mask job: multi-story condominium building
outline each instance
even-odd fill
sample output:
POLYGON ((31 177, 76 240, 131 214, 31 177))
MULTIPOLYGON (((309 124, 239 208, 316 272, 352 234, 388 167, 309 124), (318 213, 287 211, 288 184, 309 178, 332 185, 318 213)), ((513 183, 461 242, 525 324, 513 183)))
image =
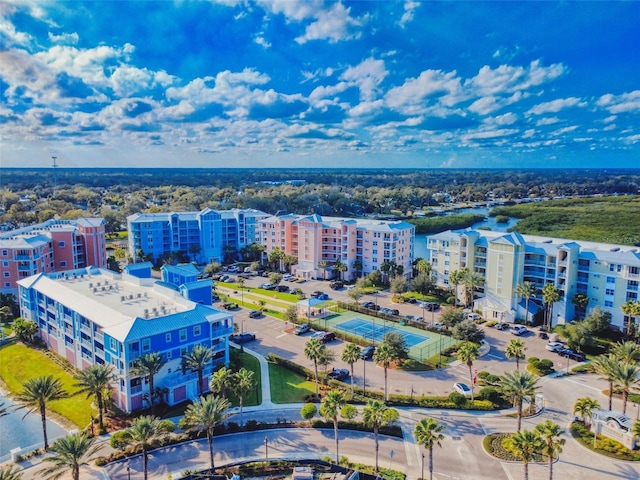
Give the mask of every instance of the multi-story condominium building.
MULTIPOLYGON (((164 390, 163 398, 171 405, 198 396, 197 372, 181 372, 181 356, 192 350, 195 345, 211 347, 215 359, 204 369, 204 378, 208 379, 217 363, 229 364, 229 337, 233 332, 233 314, 188 300, 173 288, 151 278, 143 278, 126 273, 120 274, 105 269, 87 268, 61 274, 40 274, 18 281, 21 316, 38 324, 42 340, 56 353, 67 360, 76 368, 83 369, 95 364, 111 364, 117 379, 112 386, 114 403, 124 411, 131 412, 149 405, 142 400, 149 397, 149 386, 143 378, 131 374, 132 362, 143 354, 157 352, 167 361, 154 379, 155 386, 164 390)), ((209 390, 207 380, 201 391, 209 390)))
POLYGON ((105 224, 103 218, 81 218, 77 220, 51 220, 35 225, 0 233, 0 277, 2 282, 0 292, 5 293, 18 294, 17 281, 42 272, 46 273, 67 271, 90 266, 106 267, 105 224))
MULTIPOLYGON (((450 272, 464 268, 480 273, 486 279, 479 298, 475 300, 474 308, 482 311, 484 318, 511 321, 525 317, 525 301, 515 293, 517 285, 525 281, 532 282, 540 291, 546 283, 552 283, 560 290, 560 300, 553 305, 552 324, 566 323, 576 319, 577 308, 573 301, 577 294, 585 294, 589 300, 584 315, 598 307, 611 313, 613 326, 624 329, 630 319, 620 310, 625 301, 637 301, 640 281, 640 249, 636 247, 568 240, 508 233, 477 230, 448 231, 427 237, 431 264, 439 285, 448 286, 450 272)), ((542 305, 541 292, 531 303, 529 316, 542 305)))
POLYGON ((270 215, 257 210, 249 209, 215 210, 206 208, 199 212, 144 213, 131 215, 127 218, 129 237, 129 251, 134 261, 139 261, 140 253, 152 256, 154 260, 162 257, 166 254, 181 252, 200 264, 223 261, 227 250, 236 252, 256 242, 256 227, 259 220, 270 215))
POLYGON ((265 247, 264 253, 267 257, 276 247, 299 261, 292 269, 292 273, 303 278, 323 278, 326 270, 331 277, 340 277, 339 273, 319 267, 323 261, 330 266, 338 260, 348 268, 342 276, 346 279, 353 279, 359 274, 367 274, 379 269, 385 261, 392 262, 396 265, 402 267, 404 275, 411 276, 414 251, 415 226, 401 221, 381 221, 377 220, 325 217, 316 214, 307 216, 290 214, 278 216, 273 216, 259 220, 259 243, 265 247))

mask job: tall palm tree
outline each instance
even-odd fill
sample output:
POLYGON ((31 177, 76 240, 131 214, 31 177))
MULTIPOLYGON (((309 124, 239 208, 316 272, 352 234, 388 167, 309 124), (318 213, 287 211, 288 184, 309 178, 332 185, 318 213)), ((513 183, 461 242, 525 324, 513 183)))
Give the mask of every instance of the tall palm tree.
POLYGON ((356 277, 360 277, 360 275, 363 269, 363 262, 360 260, 354 260, 352 263, 352 268, 356 273, 356 277))
POLYGON ((483 275, 477 272, 468 270, 465 274, 462 281, 465 287, 465 291, 466 303, 467 306, 473 304, 474 297, 474 293, 477 288, 483 286, 485 282, 485 279, 483 275))
POLYGON ((352 343, 348 343, 341 353, 341 360, 348 364, 349 364, 351 372, 351 393, 353 397, 354 391, 354 364, 360 359, 361 349, 358 345, 352 343))
POLYGON ((465 275, 468 270, 469 269, 463 268, 464 269, 451 271, 449 274, 448 280, 449 284, 454 285, 454 308, 456 308, 458 304, 458 300, 459 296, 458 291, 458 287, 462 282, 465 275))
POLYGON ((23 475, 22 469, 16 465, 12 465, 5 468, 0 469, 0 480, 21 480, 23 475))
POLYGON ((47 433, 46 418, 46 409, 47 403, 68 397, 68 393, 64 389, 60 379, 55 379, 52 375, 33 378, 27 381, 22 384, 23 390, 18 394, 16 398, 18 402, 25 404, 23 408, 29 408, 27 414, 37 410, 40 414, 42 423, 45 451, 49 448, 47 433))
POLYGON ((625 333, 626 338, 630 338, 632 329, 635 325, 635 321, 634 318, 640 314, 640 302, 635 302, 631 300, 627 300, 621 307, 622 312, 629 317, 627 323, 627 327, 625 333))
POLYGON ((223 366, 214 372, 213 373, 210 380, 210 387, 211 391, 217 394, 220 394, 223 398, 227 398, 227 391, 231 388, 233 380, 233 373, 230 369, 225 366, 223 366))
POLYGON ((517 339, 511 339, 509 343, 505 348, 505 355, 507 359, 515 358, 517 370, 519 370, 519 361, 526 358, 525 352, 527 349, 526 345, 523 340, 517 339))
POLYGON ((316 399, 319 399, 318 370, 318 361, 322 358, 324 349, 326 351, 326 346, 322 344, 319 340, 315 339, 311 339, 305 343, 304 353, 305 357, 310 360, 314 362, 315 388, 315 395, 316 399))
POLYGON ((631 364, 636 364, 640 359, 640 345, 632 341, 628 341, 615 344, 611 351, 612 355, 618 360, 624 363, 631 364))
POLYGON ((528 480, 528 465, 541 451, 544 447, 544 443, 541 437, 536 432, 525 430, 524 431, 515 433, 503 441, 503 447, 516 456, 522 459, 524 467, 524 480, 528 480))
POLYGON ((61 438, 53 444, 50 450, 51 455, 44 458, 44 462, 51 462, 55 464, 37 473, 45 474, 45 478, 57 479, 64 475, 65 471, 71 471, 72 480, 79 480, 81 466, 88 464, 88 459, 100 450, 103 445, 94 445, 95 437, 91 437, 85 432, 80 432, 61 438))
POLYGON ((229 401, 223 397, 214 395, 210 395, 206 397, 201 396, 186 408, 184 416, 180 422, 180 427, 192 431, 205 431, 208 443, 211 469, 215 468, 214 462, 213 439, 215 428, 225 420, 228 416, 227 412, 231 405, 229 401))
POLYGON ((552 283, 548 283, 543 286, 542 291, 542 295, 545 306, 545 321, 544 325, 550 329, 552 326, 552 320, 553 304, 560 300, 560 290, 552 283))
POLYGON ((399 419, 398 411, 389 407, 382 401, 375 399, 370 399, 363 409, 363 420, 364 424, 373 429, 374 433, 375 447, 375 473, 378 474, 379 439, 378 437, 380 427, 387 424, 393 423, 399 419))
POLYGON ((583 397, 577 399, 574 405, 573 413, 580 415, 582 420, 585 425, 589 425, 593 416, 594 410, 600 409, 600 405, 598 401, 587 397, 583 397))
POLYGON ((414 436, 418 444, 422 445, 429 453, 429 468, 430 480, 433 478, 433 450, 434 446, 442 447, 440 442, 444 439, 444 435, 441 432, 446 428, 436 420, 429 417, 425 417, 416 424, 414 430, 414 436))
POLYGON ((528 281, 524 281, 516 286, 515 291, 516 294, 521 297, 525 300, 525 323, 530 323, 529 314, 529 302, 532 297, 534 297, 537 292, 537 289, 533 283, 528 281))
POLYGON ((256 380, 253 378, 254 372, 250 371, 243 367, 234 375, 233 388, 234 393, 238 396, 240 409, 240 426, 243 426, 243 410, 244 400, 248 394, 254 390, 256 385, 256 380))
POLYGON ((626 413, 627 404, 629 395, 632 389, 635 389, 639 382, 640 368, 636 365, 631 365, 619 362, 615 371, 613 379, 614 381, 614 385, 618 387, 622 390, 623 404, 623 413, 626 413))
POLYGON ((547 420, 541 424, 536 425, 535 430, 543 440, 544 446, 541 451, 544 454, 548 456, 549 468, 549 480, 553 480, 553 464, 554 460, 562 451, 562 447, 566 441, 564 438, 558 438, 566 432, 561 427, 550 420, 547 420))
POLYGON ((395 349, 389 344, 384 342, 374 351, 373 359, 376 364, 382 365, 384 372, 384 401, 387 402, 388 400, 388 369, 392 362, 397 359, 397 355, 395 349))
POLYGON ((213 357, 212 348, 198 344, 194 346, 192 350, 182 355, 181 359, 182 363, 181 362, 182 373, 185 374, 187 370, 196 371, 198 377, 197 394, 200 395, 203 393, 204 385, 204 369, 211 361, 213 357))
POLYGON ((592 363, 594 369, 601 377, 607 381, 609 386, 608 391, 608 410, 612 410, 612 402, 614 386, 614 378, 616 374, 617 366, 618 362, 611 352, 609 355, 600 355, 593 360, 592 363))
POLYGON ((143 479, 147 480, 148 474, 148 453, 152 443, 155 439, 166 433, 172 431, 171 425, 174 425, 169 421, 161 421, 159 418, 151 416, 142 416, 135 419, 132 423, 130 427, 124 430, 123 441, 141 448, 143 459, 143 479))
POLYGON ((470 379, 471 395, 471 400, 474 401, 474 393, 473 370, 472 372, 473 363, 479 356, 479 345, 475 343, 467 341, 462 341, 458 346, 457 353, 457 357, 459 361, 466 364, 469 370, 470 379))
MULTIPOLYGON (((631 432, 635 439, 636 437, 636 439, 640 438, 640 420, 636 420, 632 428, 631 432)), ((1 477, 0 480, 2 480, 1 477)))
POLYGON ((347 271, 348 269, 348 265, 344 264, 340 259, 338 259, 334 262, 333 267, 333 269, 339 273, 339 279, 343 281, 343 273, 347 271))
POLYGON ((517 432, 520 432, 521 427, 523 404, 525 398, 533 397, 536 391, 539 387, 538 382, 538 378, 529 372, 517 370, 511 373, 507 373, 501 377, 498 384, 498 388, 501 393, 507 400, 511 401, 514 406, 517 406, 517 432))
POLYGON ((334 432, 334 436, 336 447, 336 464, 339 464, 339 446, 338 423, 338 415, 342 408, 342 407, 346 405, 346 399, 343 393, 339 390, 334 389, 328 392, 322 400, 319 411, 321 415, 327 419, 329 419, 333 422, 334 432))
POLYGON ((151 414, 152 416, 154 414, 155 404, 155 375, 160 372, 160 371, 166 362, 162 355, 157 352, 151 352, 142 355, 134 360, 129 373, 133 376, 140 376, 147 379, 149 386, 149 395, 151 414))
POLYGON ((317 264, 318 268, 319 268, 322 270, 323 274, 322 279, 324 280, 326 276, 326 270, 329 265, 329 262, 325 260, 320 260, 317 264))
POLYGON ((104 426, 103 413, 106 411, 103 393, 108 390, 110 384, 115 378, 113 372, 113 366, 108 364, 95 364, 84 370, 78 371, 74 377, 76 380, 75 386, 80 388, 78 393, 86 393, 87 397, 94 396, 98 407, 99 423, 100 432, 104 431, 104 426))
POLYGON ((421 258, 416 263, 416 269, 419 273, 429 276, 432 270, 432 269, 431 265, 429 261, 421 258))

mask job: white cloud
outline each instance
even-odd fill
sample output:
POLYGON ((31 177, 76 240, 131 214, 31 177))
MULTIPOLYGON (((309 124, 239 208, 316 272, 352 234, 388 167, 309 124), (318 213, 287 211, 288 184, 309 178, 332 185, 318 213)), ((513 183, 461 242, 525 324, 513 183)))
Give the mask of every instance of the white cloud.
POLYGON ((494 117, 486 118, 485 121, 486 124, 490 124, 502 126, 511 125, 518 121, 518 115, 511 112, 510 112, 500 115, 494 117))
POLYGON ((360 89, 361 99, 367 101, 372 100, 376 95, 379 86, 382 82, 389 72, 386 70, 384 61, 370 58, 354 67, 350 67, 341 75, 341 79, 356 85, 360 89))
POLYGON ((566 72, 566 68, 561 64, 553 64, 547 67, 541 66, 539 60, 530 63, 529 67, 502 65, 494 69, 488 66, 482 67, 476 76, 466 81, 465 86, 478 96, 505 94, 526 90, 532 87, 541 85, 562 75, 566 72))
POLYGON ((258 34, 254 39, 255 43, 259 45, 260 45, 266 49, 271 48, 272 44, 266 40, 262 34, 258 34))
POLYGON ((640 90, 637 90, 619 95, 607 94, 601 96, 596 103, 599 106, 606 108, 610 113, 615 114, 626 112, 640 111, 640 90))
POLYGON ((350 17, 350 8, 346 8, 340 3, 336 3, 328 10, 322 10, 315 13, 316 21, 307 26, 305 34, 295 39, 299 43, 305 43, 311 40, 322 40, 326 39, 333 43, 340 41, 360 37, 356 27, 362 26, 366 19, 357 19, 350 17))
POLYGON ((427 70, 422 72, 418 78, 413 78, 405 81, 404 85, 390 89, 387 93, 385 97, 386 104, 391 108, 407 114, 416 114, 427 109, 426 101, 432 99, 443 104, 449 106, 453 105, 461 100, 462 96, 462 90, 460 80, 455 71, 446 73, 439 70, 427 70))
POLYGON ((570 98, 557 99, 550 101, 541 103, 531 108, 526 114, 532 114, 539 115, 547 113, 556 113, 567 108, 576 107, 574 106, 583 107, 587 106, 586 102, 581 101, 581 99, 576 97, 568 97, 570 98))
POLYGON ((488 130, 473 132, 463 135, 462 134, 462 139, 467 140, 472 140, 487 139, 496 138, 514 135, 520 131, 516 129, 497 129, 495 130, 488 130))
POLYGON ((23 32, 17 31, 14 25, 5 18, 0 17, 0 35, 4 40, 5 44, 5 48, 8 46, 25 46, 29 44, 32 40, 31 35, 23 32))
POLYGON ((560 119, 557 117, 547 117, 539 119, 536 123, 536 126, 552 125, 553 124, 560 122, 560 119))
POLYGON ((413 20, 415 11, 421 4, 419 2, 411 0, 406 0, 404 4, 404 12, 398 24, 403 28, 409 23, 413 20))
POLYGON ((558 136, 575 131, 578 127, 577 125, 573 125, 573 126, 564 127, 554 131, 549 134, 551 136, 558 136))
POLYGON ((58 35, 52 34, 54 33, 49 32, 48 35, 49 40, 53 43, 67 45, 76 45, 79 40, 79 36, 76 32, 72 33, 65 33, 58 35))

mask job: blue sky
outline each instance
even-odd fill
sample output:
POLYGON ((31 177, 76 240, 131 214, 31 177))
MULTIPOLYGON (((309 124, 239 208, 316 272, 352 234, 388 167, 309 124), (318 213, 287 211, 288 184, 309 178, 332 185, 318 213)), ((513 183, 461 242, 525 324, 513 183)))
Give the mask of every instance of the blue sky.
POLYGON ((0 163, 6 167, 50 167, 54 155, 61 167, 382 167, 415 168, 640 167, 640 2, 466 2, 265 0, 250 1, 56 1, 3 0, 0 22, 0 163))

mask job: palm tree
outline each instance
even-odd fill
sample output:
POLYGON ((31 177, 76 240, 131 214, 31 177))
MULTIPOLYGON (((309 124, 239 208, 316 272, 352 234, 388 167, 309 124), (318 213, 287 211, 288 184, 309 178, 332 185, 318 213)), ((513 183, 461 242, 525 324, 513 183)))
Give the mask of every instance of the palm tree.
POLYGON ((536 425, 535 429, 542 439, 544 444, 544 446, 541 451, 543 454, 548 456, 549 468, 549 480, 553 480, 553 464, 554 460, 562 451, 562 447, 566 441, 564 438, 558 438, 565 433, 561 427, 550 420, 547 420, 541 424, 536 425))
POLYGON ((49 402, 69 397, 68 394, 64 389, 60 379, 54 379, 52 375, 33 378, 22 384, 23 390, 17 395, 16 399, 20 402, 25 404, 22 408, 26 407, 30 408, 26 415, 37 410, 39 411, 41 417, 44 440, 44 448, 46 451, 49 447, 47 434, 46 417, 46 405, 49 402))
POLYGON ((444 439, 444 435, 441 432, 446 428, 436 420, 429 417, 425 417, 416 424, 414 430, 414 436, 418 444, 422 445, 429 453, 429 466, 430 480, 433 476, 433 450, 434 446, 442 447, 440 442, 444 439))
POLYGON ((544 441, 536 432, 525 430, 524 431, 515 433, 503 441, 503 445, 509 452, 522 459, 524 467, 524 480, 528 480, 528 464, 535 459, 535 458, 544 447, 544 441))
POLYGON ((385 342, 383 342, 375 351, 373 357, 374 363, 382 365, 384 372, 384 401, 387 402, 388 400, 388 390, 387 386, 388 374, 388 369, 392 362, 396 360, 397 356, 395 351, 391 345, 385 342))
POLYGON ((612 410, 612 402, 614 386, 614 379, 616 372, 618 360, 611 353, 608 355, 601 355, 595 358, 592 362, 593 367, 598 374, 607 381, 609 386, 608 391, 608 410, 612 410))
POLYGON ((636 364, 640 359, 640 345, 632 341, 627 341, 618 343, 612 348, 611 352, 614 357, 618 360, 624 363, 631 364, 636 364))
POLYGON ((474 293, 477 288, 483 286, 485 282, 485 279, 483 275, 477 272, 468 270, 465 274, 463 278, 463 282, 465 289, 466 305, 468 306, 472 304, 474 299, 474 293))
POLYGON ((560 300, 560 290, 552 283, 548 283, 543 286, 542 291, 543 301, 545 305, 545 322, 544 324, 549 330, 552 326, 552 320, 553 304, 560 300))
POLYGON ((200 395, 203 393, 204 385, 204 377, 203 373, 207 364, 211 362, 213 355, 211 348, 200 344, 194 346, 192 350, 182 355, 181 359, 182 361, 181 366, 183 375, 185 374, 187 369, 192 371, 196 371, 198 377, 197 394, 200 395))
POLYGON ((368 400, 368 401, 363 410, 363 420, 364 424, 373 429, 375 442, 375 473, 378 474, 379 437, 378 439, 380 426, 392 423, 398 420, 399 416, 398 411, 389 407, 382 401, 376 399, 368 400))
MULTIPOLYGON (((636 437, 636 439, 640 438, 640 420, 636 420, 632 428, 631 432, 635 439, 636 437)), ((2 480, 1 478, 0 476, 0 480, 2 480)))
POLYGON ((183 417, 180 422, 180 427, 188 430, 200 432, 205 431, 208 443, 211 469, 215 468, 214 463, 213 439, 215 428, 227 418, 227 411, 231 405, 229 401, 223 397, 214 395, 210 395, 206 397, 201 396, 188 406, 183 417))
POLYGON ((519 370, 519 361, 526 358, 524 351, 527 350, 526 344, 522 340, 518 339, 511 339, 509 343, 505 348, 505 355, 507 359, 515 358, 516 362, 517 370, 519 370))
POLYGON ((474 390, 473 373, 472 369, 473 365, 473 361, 479 357, 479 345, 475 343, 467 341, 462 341, 458 346, 457 353, 457 357, 459 361, 466 364, 469 370, 470 379, 471 395, 471 400, 474 401, 474 390))
POLYGON ((431 265, 429 261, 421 258, 422 259, 417 260, 416 265, 416 270, 421 274, 429 276, 431 273, 432 269, 431 265))
POLYGON ((323 399, 319 410, 321 415, 327 419, 329 419, 333 422, 334 430, 334 435, 336 447, 336 464, 339 464, 339 447, 338 424, 338 415, 342 408, 342 407, 346 405, 346 400, 343 393, 339 390, 334 389, 328 392, 323 399))
POLYGON ((0 469, 0 480, 22 480, 23 473, 20 468, 16 465, 12 465, 6 468, 0 469))
POLYGON ((339 259, 334 262, 333 267, 334 271, 337 271, 339 274, 339 279, 343 281, 343 273, 347 271, 349 267, 345 264, 339 259))
POLYGON ((55 464, 37 473, 43 473, 46 478, 50 478, 57 479, 64 475, 65 471, 70 470, 73 480, 79 480, 80 472, 80 467, 88 464, 87 459, 99 451, 103 445, 94 445, 95 437, 91 437, 85 432, 80 432, 61 438, 53 444, 50 451, 53 454, 44 458, 44 461, 53 463, 55 464))
POLYGON ((212 392, 219 394, 224 398, 227 398, 227 390, 231 387, 233 380, 233 373, 230 369, 225 366, 223 366, 213 373, 210 380, 210 388, 212 392))
POLYGON ((538 378, 529 372, 517 370, 511 373, 507 373, 500 378, 498 385, 501 394, 515 406, 517 406, 517 432, 520 432, 524 399, 532 397, 539 387, 538 382, 538 378))
POLYGON ((156 396, 154 385, 155 375, 159 372, 166 362, 158 352, 151 352, 142 355, 134 360, 130 373, 133 376, 140 376, 146 378, 149 384, 149 390, 151 414, 154 415, 155 394, 156 396))
POLYGON ((623 402, 623 413, 626 413, 627 404, 629 395, 632 389, 636 388, 640 380, 638 377, 640 374, 640 367, 619 362, 615 370, 613 380, 614 378, 614 385, 618 387, 622 390, 623 402))
POLYGON ((363 269, 363 262, 360 260, 354 260, 352 263, 352 268, 356 273, 356 277, 360 277, 360 275, 363 269))
POLYGON ((318 360, 320 360, 323 355, 325 349, 326 351, 326 346, 322 344, 319 340, 315 339, 310 339, 305 345, 304 354, 307 359, 312 360, 314 364, 315 386, 315 393, 316 399, 319 399, 318 382, 318 360))
POLYGON ((104 431, 103 413, 106 411, 105 407, 103 393, 108 390, 110 384, 115 378, 113 372, 113 366, 108 364, 95 364, 84 370, 77 372, 75 376, 76 382, 74 386, 79 387, 79 393, 86 393, 87 397, 94 396, 97 404, 99 417, 99 428, 100 432, 104 431))
POLYGON ((465 275, 468 270, 466 268, 462 268, 464 269, 451 271, 449 274, 448 280, 449 284, 454 285, 454 308, 456 308, 458 304, 458 298, 459 296, 458 291, 458 287, 462 282, 465 275))
POLYGON ((516 286, 515 291, 516 294, 521 297, 525 300, 525 323, 530 323, 529 316, 529 302, 531 298, 535 296, 537 289, 533 283, 528 281, 524 281, 516 286))
POLYGON ((584 424, 586 425, 590 424, 593 414, 594 410, 600 409, 600 405, 599 402, 588 397, 583 397, 577 399, 574 405, 573 413, 580 415, 584 424))
POLYGON ((148 453, 153 441, 160 436, 171 431, 172 422, 168 421, 161 421, 159 418, 151 416, 142 416, 135 419, 132 423, 130 427, 124 430, 123 439, 124 443, 129 443, 141 448, 143 459, 143 479, 147 480, 148 474, 148 453))
POLYGON ((640 315, 640 302, 635 302, 632 300, 627 300, 621 307, 622 312, 629 317, 627 323, 627 327, 625 333, 626 338, 629 338, 631 336, 631 332, 635 324, 634 317, 640 315))
POLYGON ((341 354, 341 360, 348 364, 349 364, 351 372, 351 393, 353 397, 354 391, 354 364, 358 361, 360 357, 361 351, 360 347, 355 344, 351 343, 346 345, 341 354))
POLYGON ((240 409, 240 426, 243 426, 243 408, 244 400, 249 393, 253 391, 256 385, 255 379, 253 378, 254 372, 250 371, 243 367, 234 375, 233 388, 234 393, 238 396, 240 409))
POLYGON ((324 280, 326 276, 326 270, 329 265, 329 262, 325 260, 320 260, 317 264, 318 268, 319 268, 322 270, 323 274, 322 279, 324 280))

